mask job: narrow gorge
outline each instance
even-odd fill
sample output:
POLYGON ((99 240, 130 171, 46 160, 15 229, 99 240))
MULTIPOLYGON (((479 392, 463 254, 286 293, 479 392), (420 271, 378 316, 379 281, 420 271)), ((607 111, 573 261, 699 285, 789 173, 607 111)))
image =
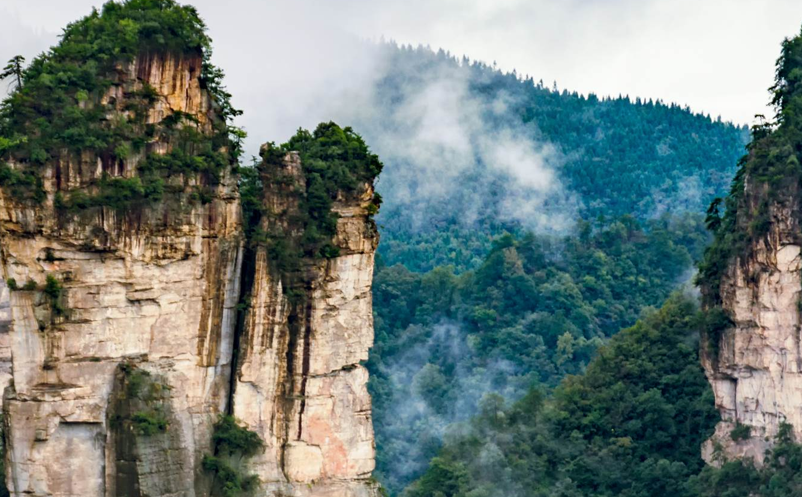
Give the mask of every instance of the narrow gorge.
POLYGON ((221 84, 222 74, 208 62, 209 42, 195 10, 166 1, 111 4, 68 27, 59 45, 33 63, 24 86, 11 96, 4 112, 6 137, 0 140, 0 256, 4 284, 0 286, 0 379, 3 395, 6 484, 12 496, 231 496, 258 489, 256 495, 369 497, 379 491, 372 479, 374 445, 366 370, 361 366, 374 339, 370 286, 378 234, 372 218, 379 203, 371 185, 381 165, 356 135, 331 123, 308 135, 308 143, 326 149, 317 155, 270 145, 264 147, 265 164, 259 168, 258 216, 243 223, 238 178, 236 131, 228 123, 235 113, 221 84), (365 160, 365 173, 324 182, 328 164, 365 160), (164 30, 140 30, 138 36, 113 45, 110 32, 158 18, 164 30), (354 146, 339 150, 337 139, 354 146))

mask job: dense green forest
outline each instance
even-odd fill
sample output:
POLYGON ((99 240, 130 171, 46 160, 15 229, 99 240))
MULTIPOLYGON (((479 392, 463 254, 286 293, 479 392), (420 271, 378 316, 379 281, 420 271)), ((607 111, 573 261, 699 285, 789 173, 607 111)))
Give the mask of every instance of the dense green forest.
POLYGON ((548 399, 540 389, 534 389, 516 403, 506 406, 503 397, 491 393, 482 399, 478 416, 451 431, 444 446, 427 471, 408 491, 409 497, 514 495, 575 497, 584 496, 611 496, 644 497, 693 495, 684 490, 688 478, 703 468, 699 446, 711 434, 718 419, 710 389, 698 361, 695 324, 696 304, 692 298, 677 293, 658 311, 649 311, 636 325, 621 332, 600 350, 583 375, 567 377, 548 399))
POLYGON ((599 351, 582 375, 566 377, 550 396, 539 388, 532 388, 522 399, 510 404, 499 394, 487 394, 480 402, 477 416, 449 428, 444 445, 421 478, 407 488, 405 497, 489 497, 493 496, 576 497, 776 497, 799 494, 802 489, 802 446, 794 440, 789 425, 782 428, 764 466, 758 469, 751 460, 724 461, 721 467, 706 466, 700 456, 700 444, 711 435, 719 416, 698 359, 698 331, 702 317, 696 298, 678 293, 670 297, 660 310, 650 310, 632 327, 619 332, 599 351))
MULTIPOLYGON (((606 496, 769 497, 799 494, 802 490, 802 445, 794 439, 792 427, 783 425, 760 468, 750 460, 727 460, 719 453, 716 466, 706 466, 700 458, 699 444, 711 433, 718 418, 711 392, 699 365, 699 337, 711 341, 711 317, 720 317, 718 287, 721 271, 753 240, 767 233, 769 202, 785 200, 787 195, 798 195, 802 168, 802 112, 802 36, 786 41, 777 64, 777 84, 772 88, 777 114, 776 120, 755 127, 747 155, 741 160, 728 198, 712 200, 705 223, 716 237, 699 263, 699 278, 707 311, 697 311, 697 298, 675 293, 659 311, 648 310, 633 327, 623 330, 600 348, 582 374, 566 376, 553 391, 546 385, 534 388, 517 402, 510 403, 503 395, 487 394, 480 400, 477 416, 447 428, 442 447, 436 451, 425 473, 403 492, 407 497, 506 496, 606 496), (753 188, 745 188, 747 175, 753 188)), ((750 437, 748 430, 734 430, 732 437, 750 437)))
POLYGON ((378 449, 378 478, 394 494, 418 477, 438 450, 450 424, 476 414, 482 394, 495 391, 508 400, 520 398, 533 383, 552 389, 566 374, 580 374, 603 342, 621 329, 633 325, 646 307, 659 306, 677 286, 688 282, 708 240, 701 214, 712 199, 726 192, 748 137, 745 129, 673 105, 624 97, 602 98, 547 87, 541 82, 424 48, 398 47, 389 43, 380 47, 392 69, 376 83, 377 119, 363 118, 355 123, 386 164, 377 188, 385 200, 377 217, 382 236, 374 282, 375 345, 369 363, 378 449), (529 151, 519 157, 527 168, 546 167, 554 175, 545 189, 529 185, 527 172, 506 169, 493 162, 500 151, 487 141, 529 151), (459 137, 442 137, 422 124, 431 119, 458 129, 459 137), (437 99, 422 102, 437 109, 410 116, 425 94, 437 99), (464 155, 450 142, 461 138, 472 144, 464 155), (444 89, 460 97, 451 103, 444 89))
POLYGON ((641 224, 631 216, 600 224, 579 223, 576 236, 556 237, 529 233, 517 238, 508 233, 494 240, 489 254, 476 270, 455 275, 453 267, 439 267, 426 273, 415 273, 399 264, 388 266, 379 261, 374 279, 375 345, 369 361, 380 478, 393 491, 399 490, 420 472, 435 453, 448 424, 474 414, 483 393, 496 392, 507 398, 521 397, 533 383, 554 387, 564 375, 582 372, 600 345, 618 330, 635 322, 643 309, 661 304, 674 288, 690 278, 691 263, 699 257, 708 240, 701 217, 689 214, 679 217, 666 217, 641 224))
POLYGON ((386 44, 378 47, 388 68, 374 87, 374 113, 357 114, 352 124, 387 164, 377 187, 386 201, 378 218, 384 236, 379 250, 390 265, 400 262, 412 271, 427 271, 441 265, 453 265, 457 272, 478 267, 490 248, 491 237, 533 228, 539 232, 559 232, 571 228, 577 219, 616 218, 627 214, 646 221, 664 213, 703 212, 711 200, 726 193, 749 136, 746 129, 660 101, 576 94, 517 74, 504 73, 484 63, 457 59, 444 52, 386 44), (531 184, 540 164, 554 174, 547 185, 531 184))

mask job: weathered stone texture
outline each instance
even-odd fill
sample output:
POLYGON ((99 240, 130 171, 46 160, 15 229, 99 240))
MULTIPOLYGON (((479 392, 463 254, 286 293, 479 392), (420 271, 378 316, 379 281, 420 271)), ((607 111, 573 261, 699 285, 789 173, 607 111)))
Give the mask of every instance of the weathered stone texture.
MULTIPOLYGON (((147 495, 179 496, 203 495, 206 484, 195 476, 202 454, 210 451, 212 422, 227 408, 242 251, 239 205, 235 179, 228 171, 215 188, 213 201, 203 206, 159 206, 119 215, 111 209, 98 209, 72 217, 57 218, 52 207, 56 191, 83 186, 103 173, 126 176, 135 174, 138 157, 110 166, 87 158, 78 161, 64 160, 47 166, 44 177, 48 200, 39 207, 21 205, 6 197, 0 198, 0 243, 4 279, 13 278, 22 286, 29 280, 37 282, 37 291, 0 291, 0 382, 7 340, 13 360, 13 383, 5 391, 3 405, 7 428, 7 483, 14 497, 135 495, 113 490, 116 476, 110 449, 108 413, 117 365, 126 360, 163 377, 166 384, 174 388, 169 407, 175 418, 170 428, 187 453, 179 465, 159 463, 165 452, 157 446, 140 452, 139 477, 142 488, 159 488, 146 473, 157 469, 168 486, 147 495), (49 274, 63 282, 65 316, 56 315, 42 289, 49 274), (10 324, 3 318, 10 308, 10 324)), ((153 123, 176 111, 193 113, 205 127, 213 116, 208 97, 198 82, 200 59, 150 57, 129 65, 108 94, 119 93, 116 105, 123 107, 122 94, 147 82, 163 94, 148 119, 153 123)), ((172 178, 179 184, 195 185, 196 178, 172 178)), ((152 143, 150 151, 168 151, 169 145, 152 143)))
MULTIPOLYGON (((302 299, 291 300, 264 247, 255 251, 247 266, 253 287, 240 338, 237 331, 244 249, 236 179, 228 170, 214 187, 213 201, 203 205, 167 200, 153 207, 121 214, 105 208, 67 217, 54 215, 55 192, 89 186, 102 174, 131 177, 143 155, 134 154, 125 161, 109 163, 90 154, 63 157, 44 168, 46 200, 41 206, 20 205, 0 192, 0 267, 4 281, 13 277, 20 287, 31 279, 38 289, 10 291, 0 282, 0 384, 6 427, 6 481, 14 497, 197 497, 209 495, 210 479, 200 468, 203 455, 211 452, 212 426, 219 414, 230 412, 264 439, 267 449, 246 463, 263 483, 258 495, 291 495, 301 497, 368 497, 377 494, 370 477, 375 462, 367 370, 362 365, 374 338, 370 286, 378 234, 366 210, 373 196, 372 185, 363 185, 362 194, 339 199, 334 206, 340 216, 334 242, 342 252, 331 260, 304 260, 302 283, 291 290, 302 299), (135 438, 115 424, 122 412, 129 416, 135 405, 120 398, 120 363, 136 365, 171 389, 165 403, 170 422, 166 434, 135 438), (42 290, 49 274, 62 281, 64 315, 58 314, 42 290)), ((125 94, 148 83, 162 95, 147 117, 155 123, 177 110, 197 117, 201 131, 210 131, 215 116, 208 96, 199 83, 200 59, 147 56, 120 70, 118 79, 104 98, 123 113, 125 94)), ((291 237, 299 234, 285 215, 299 204, 286 190, 266 188, 265 207, 278 214, 271 222, 283 225, 291 237)), ((299 154, 288 154, 286 168, 302 182, 299 154)), ((198 185, 201 178, 174 176, 168 184, 188 188, 198 185)), ((149 142, 147 152, 168 153, 170 143, 149 142)))
MULTIPOLYGON (((370 185, 364 185, 361 196, 337 201, 333 209, 340 215, 334 240, 341 254, 329 260, 303 260, 302 278, 290 289, 303 294, 294 301, 288 297, 284 282, 263 247, 256 250, 253 288, 240 346, 241 352, 234 389, 234 414, 266 441, 267 450, 250 461, 251 468, 260 475, 267 490, 297 496, 374 496, 375 486, 369 479, 374 466, 374 446, 369 395, 367 391, 367 370, 359 363, 365 360, 373 340, 371 288, 374 253, 378 240, 376 228, 366 212, 374 193, 370 185)), ((297 207, 290 193, 282 193, 268 187, 265 192, 265 204, 274 212, 290 212, 297 207)), ((302 184, 297 156, 290 153, 284 167, 302 184)), ((283 217, 266 221, 265 229, 269 231, 269 223, 282 223, 283 217)), ((292 232, 292 226, 283 226, 286 232, 292 232)))
POLYGON ((798 440, 802 438, 802 353, 800 349, 800 293, 802 286, 800 275, 800 226, 797 217, 798 201, 791 199, 781 203, 774 203, 770 209, 771 224, 768 234, 752 244, 747 251, 730 264, 719 288, 722 306, 735 325, 723 333, 716 354, 712 347, 703 347, 703 365, 714 392, 717 406, 723 417, 714 435, 703 447, 703 456, 713 464, 722 458, 749 457, 760 463, 783 421, 792 424, 798 440), (748 439, 733 442, 730 432, 738 424, 750 425, 752 434, 748 439))

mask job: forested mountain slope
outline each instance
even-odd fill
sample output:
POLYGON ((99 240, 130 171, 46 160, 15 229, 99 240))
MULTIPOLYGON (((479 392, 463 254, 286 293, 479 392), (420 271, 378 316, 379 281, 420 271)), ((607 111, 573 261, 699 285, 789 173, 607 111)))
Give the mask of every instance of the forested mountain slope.
POLYGON ((711 392, 698 361, 695 324, 696 304, 691 297, 676 294, 658 311, 651 311, 634 326, 617 334, 589 365, 585 374, 566 378, 549 399, 538 388, 510 407, 496 394, 482 399, 479 415, 463 426, 454 428, 443 449, 423 477, 408 490, 409 497, 460 496, 610 496, 645 497, 694 495, 685 482, 703 467, 698 446, 712 431, 717 419, 711 392))
POLYGON ((373 89, 372 110, 358 114, 353 123, 388 166, 377 188, 386 201, 378 218, 384 238, 379 250, 389 265, 399 262, 414 271, 450 264, 458 271, 479 266, 489 248, 489 236, 521 229, 563 233, 573 227, 577 219, 613 218, 630 214, 643 221, 666 213, 703 212, 710 200, 725 193, 748 138, 746 128, 710 118, 674 104, 621 97, 607 98, 560 90, 516 73, 504 73, 482 63, 457 59, 439 50, 381 45, 387 67, 373 89))
POLYGON ((775 120, 755 127, 747 155, 741 160, 728 197, 712 201, 705 224, 715 235, 698 266, 703 310, 697 310, 696 298, 676 293, 657 311, 646 311, 637 324, 616 334, 595 356, 582 374, 564 378, 551 393, 537 387, 511 407, 501 396, 489 395, 480 402, 479 415, 448 430, 443 446, 422 477, 405 490, 410 497, 516 496, 625 497, 683 496, 688 497, 777 497, 802 493, 802 451, 798 405, 798 335, 800 287, 799 262, 800 188, 802 177, 802 35, 784 42, 772 91, 777 112, 775 120))
POLYGON ((553 388, 564 375, 581 373, 601 344, 620 329, 633 325, 645 307, 660 305, 676 287, 690 280, 693 266, 709 240, 701 214, 713 198, 726 192, 747 139, 746 128, 718 121, 672 104, 570 93, 478 63, 455 59, 443 52, 381 45, 390 68, 374 87, 375 112, 361 115, 356 124, 387 164, 377 188, 385 200, 377 219, 382 233, 374 289, 377 340, 369 362, 377 437, 379 478, 394 493, 418 476, 438 449, 448 425, 473 414, 483 394, 496 391, 511 400, 522 396, 534 381, 553 388))
POLYGON ((449 424, 474 414, 483 395, 493 392, 511 400, 520 397, 535 383, 551 389, 564 375, 580 373, 608 337, 634 322, 645 307, 659 305, 672 290, 690 277, 689 269, 708 241, 700 216, 687 215, 640 223, 630 216, 602 224, 580 223, 578 236, 558 237, 529 233, 517 238, 508 234, 496 239, 479 269, 455 275, 452 267, 440 267, 421 275, 400 265, 377 264, 373 289, 376 339, 368 365, 374 402, 374 422, 377 435, 377 466, 382 482, 396 492, 418 475, 437 451, 449 424))

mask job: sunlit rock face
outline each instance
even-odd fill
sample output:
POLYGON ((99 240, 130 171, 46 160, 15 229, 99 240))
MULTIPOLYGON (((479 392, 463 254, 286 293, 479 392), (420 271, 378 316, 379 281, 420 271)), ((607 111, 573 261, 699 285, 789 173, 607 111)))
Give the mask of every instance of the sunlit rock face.
MULTIPOLYGON (((143 154, 112 163, 88 154, 78 159, 65 157, 47 166, 44 174, 47 199, 40 207, 18 205, 8 195, 0 199, 0 245, 4 279, 14 278, 20 288, 10 293, 5 285, 0 290, 0 383, 9 384, 4 366, 10 356, 14 376, 3 398, 6 428, 6 481, 14 496, 203 495, 209 484, 198 470, 203 454, 210 452, 212 423, 227 407, 242 254, 239 203, 235 179, 228 170, 213 188, 213 198, 206 204, 169 205, 168 200, 149 208, 121 213, 105 208, 69 216, 53 215, 56 192, 88 185, 102 175, 133 177, 143 154), (114 448, 125 442, 112 427, 119 416, 114 407, 120 394, 115 387, 120 363, 130 363, 154 376, 170 392, 165 415, 169 420, 169 435, 127 448, 132 463, 123 468, 114 448), (63 313, 56 312, 43 289, 49 276, 61 282, 63 313), (121 471, 131 473, 127 479, 117 478, 121 471)), ((198 84, 202 61, 199 57, 141 57, 118 72, 118 78, 102 100, 113 100, 118 113, 125 113, 125 96, 149 83, 160 95, 148 114, 148 122, 157 122, 177 111, 196 116, 200 132, 208 132, 215 116, 207 94, 198 84)), ((167 152, 172 144, 155 141, 147 145, 146 152, 167 152)), ((200 178, 170 178, 175 185, 196 185, 200 178)))
MULTIPOLYGON (((770 206, 770 227, 766 236, 751 244, 744 253, 731 262, 719 287, 721 305, 733 322, 733 326, 724 331, 717 348, 703 341, 703 365, 714 392, 717 406, 723 417, 714 435, 703 447, 703 455, 708 462, 718 464, 725 459, 736 457, 749 457, 760 463, 783 421, 793 426, 797 439, 802 439, 802 353, 800 347, 800 292, 802 285, 800 278, 800 235, 798 195, 790 195, 770 206), (748 438, 734 437, 730 434, 738 424, 750 426, 751 434, 748 438)), ((747 194, 748 199, 759 195, 747 194)))
MULTIPOLYGON (((342 195, 333 206, 339 217, 334 243, 340 250, 339 257, 303 260, 301 277, 288 289, 264 247, 246 251, 235 174, 225 170, 207 202, 184 202, 186 192, 204 183, 201 177, 177 175, 168 179, 179 195, 146 208, 119 212, 107 207, 69 215, 56 214, 57 192, 88 187, 103 175, 132 178, 146 153, 168 153, 173 143, 150 141, 144 152, 110 163, 92 155, 66 156, 44 167, 46 201, 39 206, 22 205, 0 192, 0 384, 5 421, 6 482, 14 497, 208 496, 214 483, 200 462, 212 451, 212 427, 220 414, 232 413, 265 441, 265 450, 243 463, 261 482, 257 495, 356 497, 377 495, 370 476, 374 466, 374 445, 366 369, 362 366, 374 337, 370 286, 378 234, 367 209, 373 196, 372 184, 361 185, 358 194, 342 195), (129 420, 142 412, 158 412, 167 429, 146 437, 133 430, 129 420), (46 291, 49 276, 62 286, 57 305, 46 291), (149 392, 146 396, 132 394, 131 384, 138 383, 149 392), (246 286, 249 296, 247 304, 240 297, 246 286), (12 291, 5 282, 13 279, 17 288, 12 291)), ((209 134, 217 117, 211 99, 199 83, 201 58, 149 55, 119 69, 118 78, 102 99, 124 114, 126 95, 149 84, 160 95, 148 112, 148 123, 156 123, 178 111, 194 116, 198 130, 209 134)), ((265 178, 264 206, 279 214, 264 223, 282 223, 294 234, 302 228, 290 224, 299 200, 286 188, 265 178)), ((303 177, 299 155, 290 153, 284 165, 302 184, 303 177)))
MULTIPOLYGON (((245 317, 233 395, 234 415, 266 440, 266 451, 250 460, 250 468, 260 476, 268 495, 327 496, 375 496, 376 489, 370 478, 374 465, 374 445, 369 394, 366 388, 368 373, 360 362, 366 360, 373 341, 373 325, 371 293, 374 254, 378 241, 377 228, 366 212, 373 196, 372 185, 364 184, 359 195, 339 198, 333 208, 339 215, 334 241, 339 249, 339 256, 329 259, 303 259, 299 278, 290 279, 292 288, 285 288, 286 281, 264 247, 255 249, 249 307, 245 317)), ((265 178, 264 204, 267 210, 283 215, 264 220, 263 228, 269 232, 271 223, 282 223, 285 232, 297 234, 298 228, 287 223, 299 206, 293 192, 265 178)), ((296 186, 304 183, 298 154, 289 154, 284 161, 285 170, 294 177, 296 186)))

